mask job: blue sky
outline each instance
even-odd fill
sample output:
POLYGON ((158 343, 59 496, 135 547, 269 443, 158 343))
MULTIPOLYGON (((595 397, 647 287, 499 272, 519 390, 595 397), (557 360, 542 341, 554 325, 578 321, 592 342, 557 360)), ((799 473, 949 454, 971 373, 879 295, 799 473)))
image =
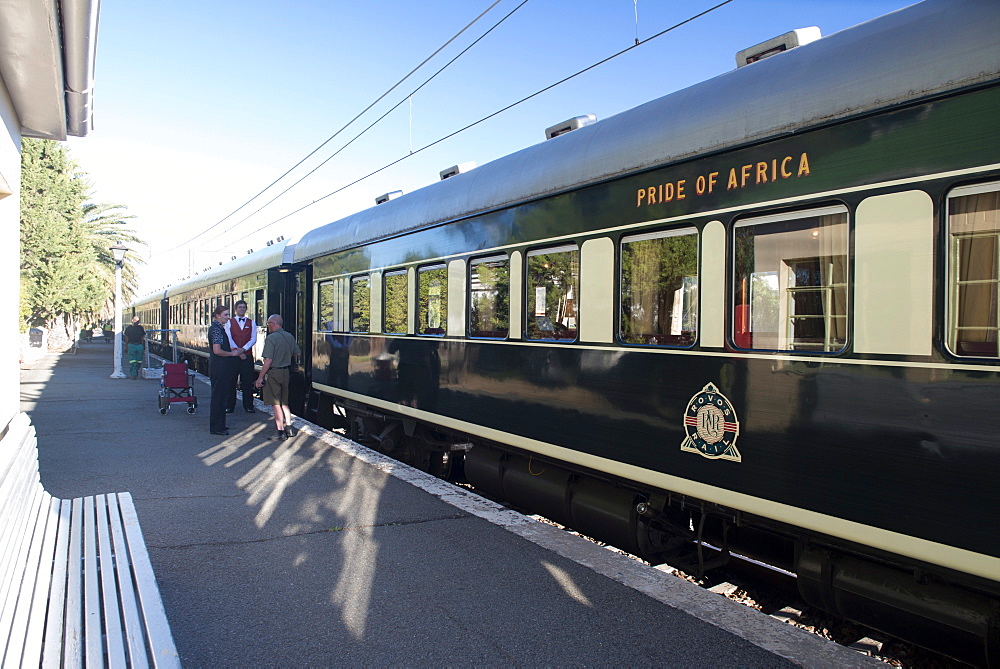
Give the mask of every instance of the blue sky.
POLYGON ((735 52, 793 29, 816 25, 827 35, 913 3, 908 0, 737 0, 299 213, 269 227, 274 220, 456 130, 631 45, 665 29, 717 4, 718 0, 531 0, 400 108, 305 181, 259 213, 240 221, 325 158, 420 84, 523 0, 503 0, 441 53, 273 190, 192 244, 166 252, 222 219, 299 161, 491 5, 495 0, 390 0, 362 2, 290 0, 283 3, 236 1, 150 3, 102 0, 95 86, 95 129, 87 138, 70 140, 70 152, 94 184, 94 200, 127 205, 137 233, 149 243, 140 292, 146 293, 251 248, 257 249, 279 235, 290 237, 374 204, 377 195, 394 190, 411 191, 437 181, 439 170, 467 160, 482 164, 543 140, 544 127, 588 112, 604 118, 735 68, 735 52))

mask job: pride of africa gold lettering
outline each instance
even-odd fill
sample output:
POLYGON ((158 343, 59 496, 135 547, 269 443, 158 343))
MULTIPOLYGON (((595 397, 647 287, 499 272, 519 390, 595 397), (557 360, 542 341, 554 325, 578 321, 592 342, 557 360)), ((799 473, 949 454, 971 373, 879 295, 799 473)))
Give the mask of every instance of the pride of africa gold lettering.
MULTIPOLYGON (((726 179, 726 191, 737 190, 749 186, 776 182, 780 179, 799 178, 811 175, 811 170, 807 153, 803 152, 797 157, 787 156, 729 168, 726 179)), ((636 191, 636 206, 662 204, 686 199, 690 193, 689 178, 677 180, 641 188, 636 191)), ((719 185, 720 172, 714 171, 704 175, 698 175, 694 180, 694 194, 700 196, 713 193, 719 185)))

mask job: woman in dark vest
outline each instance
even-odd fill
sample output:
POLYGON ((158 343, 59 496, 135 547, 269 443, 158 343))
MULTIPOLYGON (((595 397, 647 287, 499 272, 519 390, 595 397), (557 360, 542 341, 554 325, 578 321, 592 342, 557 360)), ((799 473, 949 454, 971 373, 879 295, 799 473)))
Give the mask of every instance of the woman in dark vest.
POLYGON ((233 393, 237 368, 235 363, 236 358, 231 349, 224 325, 230 318, 230 309, 220 305, 213 310, 213 322, 208 331, 208 342, 210 349, 210 376, 212 389, 210 415, 210 433, 216 435, 229 435, 226 423, 226 406, 228 397, 233 393))

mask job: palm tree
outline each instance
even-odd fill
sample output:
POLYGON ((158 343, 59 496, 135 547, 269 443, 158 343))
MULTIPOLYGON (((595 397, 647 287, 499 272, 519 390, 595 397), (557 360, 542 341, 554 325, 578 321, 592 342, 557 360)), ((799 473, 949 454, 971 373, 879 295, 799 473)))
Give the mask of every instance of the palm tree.
POLYGON ((94 305, 95 312, 86 315, 103 319, 113 317, 114 301, 115 261, 109 248, 118 243, 128 246, 122 271, 122 295, 124 304, 130 302, 136 297, 138 286, 137 265, 144 263, 143 258, 135 251, 135 247, 146 244, 131 229, 126 227, 126 220, 136 218, 131 214, 126 214, 127 208, 123 205, 103 203, 87 203, 82 207, 81 223, 83 230, 93 247, 96 254, 94 273, 102 288, 102 293, 106 296, 103 303, 94 305))

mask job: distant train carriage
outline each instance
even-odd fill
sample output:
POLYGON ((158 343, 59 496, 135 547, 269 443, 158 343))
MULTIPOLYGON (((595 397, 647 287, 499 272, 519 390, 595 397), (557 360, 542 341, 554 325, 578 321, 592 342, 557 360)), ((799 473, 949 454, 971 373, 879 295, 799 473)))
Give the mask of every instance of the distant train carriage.
POLYGON ((161 289, 152 294, 136 300, 123 314, 123 325, 126 326, 130 323, 132 318, 138 316, 140 325, 147 331, 151 352, 161 356, 165 353, 166 347, 170 344, 170 340, 162 331, 164 327, 164 312, 167 304, 165 291, 161 289))
POLYGON ((1000 485, 1000 367, 998 303, 1000 268, 1000 4, 986 0, 931 0, 803 46, 767 44, 774 57, 740 54, 750 65, 599 122, 569 123, 577 129, 501 159, 314 230, 278 252, 255 254, 166 291, 171 325, 181 329, 187 352, 203 357, 211 304, 248 296, 285 316, 305 353, 306 415, 327 426, 348 425, 351 436, 443 477, 463 473, 475 486, 640 555, 700 574, 738 553, 796 572, 802 596, 815 606, 975 663, 1000 663, 1000 485))
MULTIPOLYGON (((252 355, 260 361, 266 332, 265 324, 269 314, 278 313, 285 317, 287 330, 296 335, 296 324, 302 317, 297 314, 304 299, 300 275, 302 268, 292 266, 288 239, 281 241, 226 264, 214 271, 194 277, 167 289, 166 294, 165 328, 176 329, 179 355, 194 368, 207 374, 209 357, 207 335, 215 307, 221 305, 232 309, 237 301, 242 300, 248 304, 248 313, 258 327, 258 339, 252 355)), ((299 375, 296 379, 295 401, 300 410, 304 400, 303 380, 299 375)))

